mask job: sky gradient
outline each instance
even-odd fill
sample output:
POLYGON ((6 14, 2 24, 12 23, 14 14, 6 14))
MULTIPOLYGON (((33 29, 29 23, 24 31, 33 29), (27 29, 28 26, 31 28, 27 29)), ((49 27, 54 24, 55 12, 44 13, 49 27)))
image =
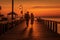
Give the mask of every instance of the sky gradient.
MULTIPOLYGON (((27 10, 31 13, 32 11, 35 15, 44 16, 51 15, 49 16, 53 15, 51 16, 55 15, 54 16, 60 15, 60 0, 14 0, 14 11, 18 14, 20 14, 21 9, 19 9, 21 4, 22 4, 24 12, 26 12, 27 10)), ((0 0, 0 5, 2 6, 2 10, 1 10, 3 14, 8 14, 6 13, 11 12, 12 7, 11 3, 12 5, 12 0, 0 0)))

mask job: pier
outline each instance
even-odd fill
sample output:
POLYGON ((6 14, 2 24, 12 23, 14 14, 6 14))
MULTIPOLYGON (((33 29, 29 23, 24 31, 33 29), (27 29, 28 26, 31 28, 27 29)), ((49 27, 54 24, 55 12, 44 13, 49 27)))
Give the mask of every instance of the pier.
POLYGON ((8 22, 5 24, 1 24, 3 25, 0 24, 2 26, 0 29, 0 35, 1 33, 0 38, 0 40, 60 40, 60 34, 57 33, 57 25, 59 22, 49 20, 39 19, 38 17, 36 21, 35 19, 33 26, 30 24, 30 20, 29 22, 29 26, 27 27, 26 28, 25 20, 21 21, 23 20, 19 20, 13 21, 13 26, 7 26, 7 24, 10 25, 12 25, 12 22, 8 23, 8 22), (2 29, 1 30, 1 28, 2 28, 2 29))

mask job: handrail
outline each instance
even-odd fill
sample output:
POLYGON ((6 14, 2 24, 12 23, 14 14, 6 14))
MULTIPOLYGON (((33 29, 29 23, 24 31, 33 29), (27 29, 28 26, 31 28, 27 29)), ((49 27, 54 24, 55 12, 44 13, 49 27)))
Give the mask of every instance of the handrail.
POLYGON ((38 21, 42 22, 39 20, 42 20, 43 24, 47 26, 45 27, 49 28, 47 29, 57 34, 58 34, 57 30, 58 32, 57 28, 57 24, 60 24, 60 22, 52 20, 47 20, 38 18, 38 21))
POLYGON ((18 19, 18 20, 11 20, 11 21, 6 21, 4 22, 4 21, 0 22, 0 34, 5 33, 7 31, 17 26, 17 25, 20 24, 20 22, 22 22, 24 19, 22 20, 21 19, 18 19), (12 22, 14 23, 12 24, 12 22), (13 26, 12 25, 13 25, 13 26))

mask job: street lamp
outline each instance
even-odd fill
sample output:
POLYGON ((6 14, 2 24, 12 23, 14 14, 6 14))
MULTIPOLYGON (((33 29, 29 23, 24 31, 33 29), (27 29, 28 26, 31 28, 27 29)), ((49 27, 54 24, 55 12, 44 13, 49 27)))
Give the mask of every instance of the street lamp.
POLYGON ((13 21, 13 17, 14 7, 14 0, 12 0, 12 19, 13 21))
POLYGON ((1 11, 1 7, 0 5, 0 9, 1 11))
POLYGON ((1 13, 1 5, 0 7, 0 15, 1 13))

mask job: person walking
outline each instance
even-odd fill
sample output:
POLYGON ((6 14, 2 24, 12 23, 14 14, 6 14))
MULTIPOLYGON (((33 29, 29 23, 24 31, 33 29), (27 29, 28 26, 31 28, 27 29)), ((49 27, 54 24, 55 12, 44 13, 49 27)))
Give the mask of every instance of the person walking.
POLYGON ((31 24, 33 27, 34 20, 34 16, 32 12, 31 14, 31 24))
POLYGON ((25 17, 24 15, 26 23, 27 27, 28 27, 30 16, 29 17, 29 13, 28 10, 26 14, 25 12, 25 17))

